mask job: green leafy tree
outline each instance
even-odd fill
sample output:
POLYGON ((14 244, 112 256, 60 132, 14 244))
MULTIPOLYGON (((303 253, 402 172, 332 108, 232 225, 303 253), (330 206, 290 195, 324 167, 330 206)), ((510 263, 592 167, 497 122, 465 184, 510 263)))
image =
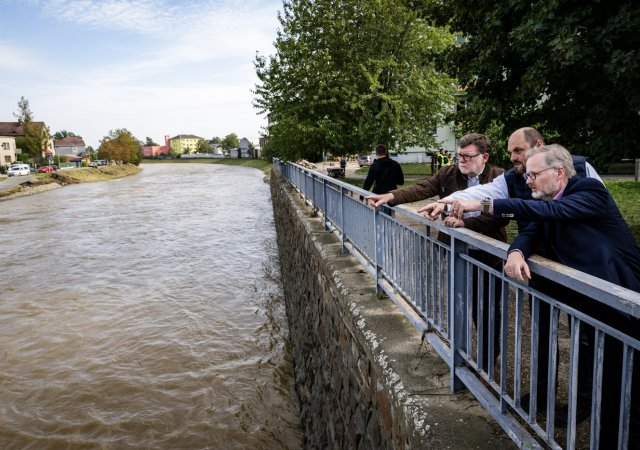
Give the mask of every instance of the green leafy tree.
POLYGON ((17 119, 20 124, 28 123, 33 121, 33 114, 30 108, 29 101, 22 96, 18 103, 18 111, 13 115, 17 119))
POLYGON ((146 137, 146 139, 144 145, 147 146, 157 146, 158 144, 150 137, 146 137))
POLYGON ((220 144, 222 141, 223 140, 219 137, 215 136, 208 142, 211 144, 220 144))
POLYGON ((66 130, 64 130, 56 132, 53 136, 53 139, 56 140, 60 140, 65 138, 66 137, 73 137, 78 136, 74 133, 66 130))
POLYGON ((211 153, 210 146, 207 140, 203 139, 201 139, 197 142, 197 146, 196 148, 197 153, 201 153, 206 154, 211 153))
POLYGON ((46 150, 50 135, 49 129, 41 122, 33 122, 33 114, 30 108, 29 101, 22 96, 18 104, 18 110, 14 115, 24 130, 24 135, 16 138, 16 147, 21 149, 22 153, 18 159, 27 162, 37 162, 39 163, 43 161, 42 154, 44 150, 46 150))
POLYGON ((141 150, 140 141, 133 136, 131 132, 125 129, 110 130, 110 133, 101 140, 101 144, 98 150, 98 157, 101 159, 121 161, 138 165, 141 159, 141 150))
POLYGON ((337 155, 356 153, 379 143, 400 149, 414 145, 435 145, 432 130, 443 121, 446 109, 453 101, 455 83, 447 76, 435 69, 434 56, 455 43, 453 36, 443 28, 433 27, 402 0, 382 0, 374 2, 367 0, 285 0, 280 20, 281 27, 275 42, 276 54, 269 57, 257 56, 254 64, 260 81, 255 90, 254 106, 263 114, 271 113, 275 119, 269 128, 269 144, 267 152, 289 159, 305 158, 317 161, 325 151, 337 155))
POLYGON ((223 149, 228 150, 239 147, 239 140, 238 136, 234 133, 230 133, 222 140, 220 144, 223 149))
POLYGON ((595 1, 547 0, 528 2, 484 2, 479 0, 459 1, 448 2, 422 2, 420 13, 447 24, 461 37, 459 46, 453 47, 442 63, 466 90, 466 106, 455 116, 463 131, 482 131, 488 129, 502 129, 500 138, 504 139, 514 130, 523 126, 534 126, 544 133, 547 141, 561 143, 574 153, 590 156, 600 169, 622 158, 638 157, 640 96, 640 33, 640 3, 628 0, 595 1))

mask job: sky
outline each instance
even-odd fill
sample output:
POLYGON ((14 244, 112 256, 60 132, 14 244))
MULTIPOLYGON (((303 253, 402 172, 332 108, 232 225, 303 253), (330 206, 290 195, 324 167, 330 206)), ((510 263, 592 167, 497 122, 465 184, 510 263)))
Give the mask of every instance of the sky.
POLYGON ((258 81, 253 64, 257 53, 265 57, 274 53, 273 45, 278 27, 277 12, 283 8, 280 0, 0 0, 0 122, 16 121, 20 97, 27 99, 35 121, 44 121, 52 133, 66 130, 83 137, 85 144, 97 148, 102 138, 112 130, 125 128, 142 141, 149 137, 162 146, 165 135, 192 134, 207 139, 235 133, 257 144, 267 118, 252 106, 254 87, 258 81))

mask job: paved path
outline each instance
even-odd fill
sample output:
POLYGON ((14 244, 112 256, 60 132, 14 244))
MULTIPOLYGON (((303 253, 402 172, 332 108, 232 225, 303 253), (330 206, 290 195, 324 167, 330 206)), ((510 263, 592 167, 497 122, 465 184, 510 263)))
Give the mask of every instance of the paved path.
POLYGON ((25 176, 17 176, 2 178, 0 178, 0 185, 0 191, 10 189, 16 185, 25 183, 34 180, 34 176, 30 174, 25 176))

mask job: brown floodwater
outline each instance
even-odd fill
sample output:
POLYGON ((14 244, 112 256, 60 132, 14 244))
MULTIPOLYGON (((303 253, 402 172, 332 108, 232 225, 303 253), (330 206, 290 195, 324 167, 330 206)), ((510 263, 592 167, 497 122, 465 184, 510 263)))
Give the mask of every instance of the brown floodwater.
POLYGON ((274 226, 268 187, 260 170, 206 164, 148 164, 140 174, 115 181, 76 185, 0 203, 0 449, 243 449, 300 448, 302 439, 293 387, 292 365, 287 345, 287 328, 280 284, 274 226))

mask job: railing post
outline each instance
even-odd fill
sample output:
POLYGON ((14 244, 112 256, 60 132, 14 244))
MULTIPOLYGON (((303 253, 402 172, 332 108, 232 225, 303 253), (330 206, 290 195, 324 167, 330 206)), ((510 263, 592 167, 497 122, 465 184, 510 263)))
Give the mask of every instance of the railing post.
POLYGON ((467 280, 466 261, 458 255, 461 254, 466 254, 468 245, 452 236, 451 239, 451 249, 449 257, 448 284, 448 297, 451 343, 450 389, 454 392, 464 389, 466 385, 456 376, 456 368, 463 365, 464 361, 458 350, 464 347, 467 337, 467 328, 465 320, 467 308, 466 301, 470 301, 465 296, 467 280))
POLYGON ((374 240, 375 252, 375 260, 376 282, 376 290, 379 294, 384 292, 380 284, 380 281, 382 277, 383 247, 384 239, 384 223, 381 217, 381 211, 385 208, 373 208, 374 218, 374 231, 375 236, 374 240))
POLYGON ((635 168, 634 173, 635 171, 634 178, 637 183, 639 181, 640 171, 640 159, 636 158, 638 159, 635 159, 635 168))
POLYGON ((346 237, 345 214, 344 215, 345 207, 345 200, 346 202, 344 187, 340 185, 340 225, 342 230, 341 237, 341 246, 342 244, 341 253, 349 253, 345 245, 346 237))

